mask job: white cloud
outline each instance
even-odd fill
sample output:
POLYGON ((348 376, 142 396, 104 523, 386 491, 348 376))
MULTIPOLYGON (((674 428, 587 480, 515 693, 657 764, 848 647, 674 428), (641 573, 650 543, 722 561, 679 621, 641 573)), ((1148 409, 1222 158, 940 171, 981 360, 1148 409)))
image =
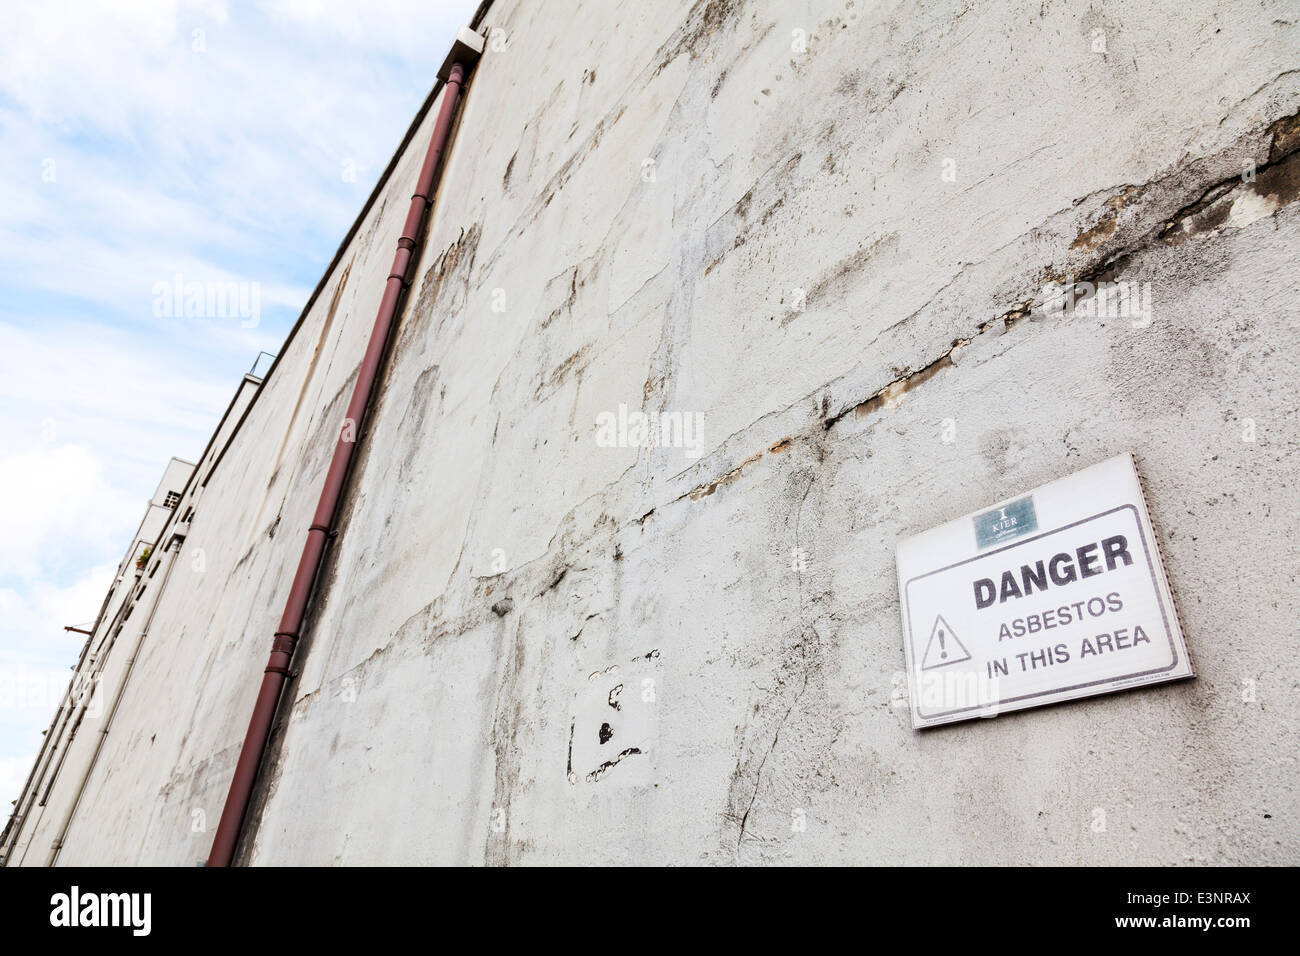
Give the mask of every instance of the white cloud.
POLYGON ((281 335, 365 197, 370 180, 345 181, 343 163, 349 159, 359 174, 377 175, 434 78, 438 48, 475 5, 402 2, 268 5, 266 18, 244 5, 233 20, 224 4, 195 2, 85 3, 35 4, 8 20, 0 38, 0 93, 14 103, 0 127, 0 151, 18 198, 0 208, 0 277, 41 289, 55 289, 99 304, 140 303, 154 282, 180 271, 214 282, 225 272, 285 293, 275 300, 287 307, 281 335), (317 268, 302 269, 305 253, 317 268), (290 281, 285 269, 303 270, 290 281))
POLYGON ((116 573, 116 563, 99 565, 81 573, 69 586, 60 588, 44 582, 27 583, 21 591, 0 587, 0 802, 0 809, 18 796, 42 739, 41 732, 47 728, 68 687, 74 665, 86 637, 63 629, 65 625, 84 625, 93 620, 116 573))
POLYGON ((6 813, 12 810, 8 803, 17 798, 32 766, 34 754, 30 757, 25 755, 17 757, 0 757, 0 800, 4 800, 4 805, 0 810, 6 813))
MULTIPOLYGON (((15 579, 29 583, 37 595, 50 576, 66 572, 70 565, 75 569, 82 554, 105 555, 132 530, 129 516, 133 510, 142 515, 145 507, 106 480, 102 465, 91 450, 84 446, 41 446, 0 458, 0 500, 9 503, 5 532, 0 538, 0 581, 15 579), (65 550, 69 541, 76 541, 77 551, 69 555, 65 550)), ((11 615, 14 609, 0 602, 0 611, 11 615)))
MULTIPOLYGON (((0 456, 8 457, 40 446, 78 444, 95 449, 94 466, 104 472, 108 481, 131 489, 140 511, 170 456, 193 457, 201 450, 237 385, 233 377, 205 371, 200 363, 204 353, 190 354, 187 347, 164 341, 166 348, 139 340, 117 330, 85 323, 53 320, 40 329, 25 329, 0 321, 0 456)), ((0 498, 3 506, 21 499, 0 498)))
MULTIPOLYGON (((37 582, 19 592, 9 588, 0 588, 0 609, 4 622, 0 629, 42 635, 43 640, 58 638, 66 643, 61 652, 80 647, 85 638, 63 630, 66 625, 78 626, 87 625, 93 621, 101 606, 105 595, 115 578, 119 562, 114 560, 81 571, 67 587, 58 587, 45 582, 37 582)), ((128 541, 120 541, 123 553, 128 541)))

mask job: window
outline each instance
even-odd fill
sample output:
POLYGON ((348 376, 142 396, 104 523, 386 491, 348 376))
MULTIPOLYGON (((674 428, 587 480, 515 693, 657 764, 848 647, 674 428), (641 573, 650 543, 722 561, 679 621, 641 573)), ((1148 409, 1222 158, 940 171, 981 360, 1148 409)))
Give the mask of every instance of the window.
POLYGON ((179 493, 172 491, 167 491, 164 501, 164 507, 169 508, 174 508, 179 502, 181 497, 179 493))

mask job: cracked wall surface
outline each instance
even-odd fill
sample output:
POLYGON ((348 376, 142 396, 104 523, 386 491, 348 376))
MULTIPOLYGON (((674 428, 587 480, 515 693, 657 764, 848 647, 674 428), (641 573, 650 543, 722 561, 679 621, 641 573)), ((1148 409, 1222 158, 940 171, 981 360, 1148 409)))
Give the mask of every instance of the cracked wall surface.
MULTIPOLYGON (((1300 844, 1297 697, 1297 479, 1300 36, 1293 4, 1064 3, 609 3, 582 7, 497 0, 485 16, 489 48, 470 83, 422 252, 297 657, 239 859, 259 863, 1295 863, 1300 844), (896 540, 1129 449, 1136 454, 1198 679, 918 733, 909 726, 894 555, 896 540), (596 421, 620 408, 699 415, 698 448, 598 444, 596 421), (1112 288, 1144 290, 1149 317, 1109 314, 1112 288)), ((206 490, 186 545, 205 549, 206 570, 175 572, 59 862, 193 864, 208 846, 432 123, 430 112, 263 386, 206 490)))

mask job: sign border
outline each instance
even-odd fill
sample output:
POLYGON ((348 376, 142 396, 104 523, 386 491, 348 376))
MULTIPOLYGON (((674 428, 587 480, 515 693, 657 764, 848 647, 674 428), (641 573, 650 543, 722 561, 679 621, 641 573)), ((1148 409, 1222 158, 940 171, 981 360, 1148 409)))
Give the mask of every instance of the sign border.
MULTIPOLYGON (((950 570, 1047 537, 1126 509, 1132 511, 1141 541, 1173 659, 1170 665, 1138 672, 999 700, 994 704, 975 705, 929 715, 921 713, 919 701, 913 703, 912 711, 920 720, 931 722, 921 724, 916 730, 953 720, 937 720, 973 711, 986 711, 995 706, 998 714, 1005 705, 1100 685, 1130 680, 1170 671, 1179 666, 1179 656, 1161 582, 1157 575, 1150 545, 1148 541, 1141 514, 1133 503, 1126 503, 1107 510, 1025 539, 959 561, 945 567, 914 576, 904 583, 904 609, 906 614, 909 681, 914 693, 918 690, 915 686, 917 674, 911 663, 914 650, 912 621, 910 611, 910 586, 914 581, 950 570)), ((1075 700, 1098 693, 1076 695, 1075 700)), ((1191 673, 1172 679, 1195 676, 1191 673)), ((1012 707, 1013 712, 1025 707, 1012 707)))

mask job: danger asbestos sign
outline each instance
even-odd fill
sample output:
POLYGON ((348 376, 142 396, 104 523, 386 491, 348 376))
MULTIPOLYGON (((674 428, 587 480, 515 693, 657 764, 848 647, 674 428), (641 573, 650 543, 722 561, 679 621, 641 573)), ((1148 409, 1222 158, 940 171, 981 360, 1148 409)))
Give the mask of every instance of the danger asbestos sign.
POLYGON ((897 555, 913 728, 920 728, 1193 676, 1132 455, 1125 454, 898 543, 897 555))

